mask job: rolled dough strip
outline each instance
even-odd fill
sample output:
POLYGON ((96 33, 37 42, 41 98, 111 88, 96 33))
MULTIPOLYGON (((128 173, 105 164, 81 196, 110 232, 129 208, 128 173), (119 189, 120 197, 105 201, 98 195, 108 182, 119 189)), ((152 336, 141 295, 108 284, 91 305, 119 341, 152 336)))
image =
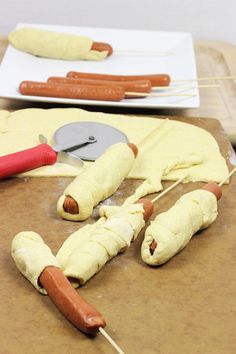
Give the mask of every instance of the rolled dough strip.
POLYGON ((126 207, 111 207, 107 206, 101 209, 102 218, 95 224, 83 227, 68 237, 58 252, 56 257, 65 275, 70 278, 77 279, 77 284, 72 284, 75 286, 82 285, 100 270, 108 261, 119 253, 125 250, 136 237, 145 224, 143 217, 143 208, 142 204, 137 204, 126 207))
POLYGON ((217 216, 217 200, 214 194, 206 190, 200 189, 183 195, 167 212, 159 214, 153 221, 146 231, 144 240, 141 249, 141 255, 144 262, 150 265, 155 266, 165 263, 167 261, 175 255, 186 246, 192 237, 197 231, 205 228, 214 222, 217 216), (149 249, 153 242, 155 242, 157 246, 153 252, 149 249))
POLYGON ((52 253, 50 249, 44 242, 40 236, 36 233, 31 231, 24 231, 17 234, 14 238, 12 242, 11 250, 11 254, 19 271, 28 279, 39 292, 43 294, 47 294, 46 290, 40 286, 38 280, 40 276, 44 269, 48 266, 54 266, 60 268, 59 262, 52 253))

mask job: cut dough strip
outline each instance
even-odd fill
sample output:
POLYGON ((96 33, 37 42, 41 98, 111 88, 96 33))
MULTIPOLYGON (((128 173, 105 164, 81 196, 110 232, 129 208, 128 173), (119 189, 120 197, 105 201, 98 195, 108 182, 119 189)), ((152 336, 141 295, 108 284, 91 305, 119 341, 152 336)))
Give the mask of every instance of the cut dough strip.
POLYGON ((174 188, 183 181, 187 178, 187 175, 181 178, 177 181, 167 188, 161 193, 151 200, 152 203, 154 203, 166 194, 171 190, 174 188))

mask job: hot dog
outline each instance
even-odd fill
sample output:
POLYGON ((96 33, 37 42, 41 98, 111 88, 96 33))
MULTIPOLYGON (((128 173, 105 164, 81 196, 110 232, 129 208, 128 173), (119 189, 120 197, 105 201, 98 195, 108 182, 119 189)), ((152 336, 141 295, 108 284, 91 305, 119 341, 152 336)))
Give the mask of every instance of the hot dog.
MULTIPOLYGON (((78 204, 72 197, 68 195, 65 199, 63 205, 64 210, 68 213, 73 214, 71 215, 79 214, 79 208, 78 204)), ((128 143, 129 148, 130 147, 134 154, 135 158, 137 157, 138 153, 138 149, 136 145, 132 143, 128 143)))
POLYGON ((171 78, 168 74, 158 74, 136 75, 114 75, 108 74, 92 73, 88 73, 71 71, 67 73, 67 77, 82 78, 98 80, 120 81, 132 81, 143 80, 147 80, 151 81, 152 86, 169 86, 171 78))
MULTIPOLYGON (((130 92, 139 92, 150 93, 152 88, 151 82, 149 80, 127 81, 115 81, 87 79, 82 78, 64 77, 51 77, 49 78, 48 78, 47 82, 51 83, 68 84, 83 85, 104 86, 104 85, 111 86, 118 86, 122 87, 125 91, 130 92)), ((129 97, 130 99, 130 94, 129 97)))
POLYGON ((137 146, 133 143, 128 143, 127 145, 130 147, 134 154, 135 158, 136 158, 138 154, 138 150, 137 146))
POLYGON ((140 199, 135 203, 139 204, 139 203, 143 205, 144 213, 143 212, 143 216, 145 223, 150 218, 153 213, 154 209, 154 205, 153 204, 149 199, 145 198, 142 198, 140 199))
POLYGON ((217 183, 213 182, 210 182, 206 184, 203 188, 205 190, 207 190, 215 195, 218 201, 221 198, 222 194, 222 190, 217 183))
POLYGON ((39 278, 39 282, 47 291, 50 298, 57 307, 68 320, 79 329, 85 333, 94 335, 98 331, 99 327, 105 327, 106 323, 102 315, 82 298, 72 286, 68 279, 67 279, 59 268, 53 266, 49 266, 44 269, 39 278))
POLYGON ((22 95, 38 96, 51 97, 63 98, 78 99, 95 100, 106 101, 120 101, 125 98, 125 94, 123 88, 119 86, 102 86, 80 85, 81 86, 74 85, 56 84, 39 82, 29 81, 22 81, 19 87, 19 90, 22 95))
POLYGON ((107 43, 99 42, 93 42, 91 49, 92 50, 93 50, 101 52, 106 51, 108 52, 107 56, 109 56, 113 53, 113 49, 111 45, 107 43))

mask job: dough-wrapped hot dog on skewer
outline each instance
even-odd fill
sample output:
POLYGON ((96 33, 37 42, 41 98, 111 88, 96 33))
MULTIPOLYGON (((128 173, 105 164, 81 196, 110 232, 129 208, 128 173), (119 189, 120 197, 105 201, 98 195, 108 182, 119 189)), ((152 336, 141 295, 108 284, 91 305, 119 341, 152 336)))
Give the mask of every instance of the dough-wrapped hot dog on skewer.
MULTIPOLYGON (((38 56, 47 58, 69 60, 101 60, 109 56, 113 53, 113 48, 109 43, 95 41, 87 36, 76 35, 76 34, 63 33, 36 28, 27 27, 23 27, 10 32, 8 39, 10 44, 19 50, 38 56)), ((115 53, 141 54, 169 55, 174 53, 172 52, 168 51, 124 50, 115 50, 115 53)))
POLYGON ((79 221, 87 219, 92 214, 94 206, 114 193, 131 170, 133 166, 135 158, 138 152, 137 147, 133 144, 117 143, 108 148, 103 155, 99 158, 90 166, 83 171, 65 190, 63 194, 58 200, 57 209, 59 215, 63 218, 68 220, 79 221))
POLYGON ((50 298, 67 319, 82 331, 88 334, 94 334, 98 331, 99 327, 105 327, 106 323, 102 315, 91 306, 84 301, 75 290, 62 272, 59 264, 49 248, 38 234, 34 232, 21 232, 15 236, 12 242, 12 246, 11 253, 17 267, 20 271, 34 286, 42 294, 48 294, 50 298))
POLYGON ((36 28, 21 28, 11 32, 8 37, 10 44, 14 46, 17 49, 41 57, 56 59, 71 60, 101 60, 112 54, 113 50, 111 44, 100 42, 95 42, 89 37, 43 30, 36 28))
POLYGON ((210 182, 202 188, 186 194, 181 197, 169 210, 156 216, 156 217, 146 231, 144 240, 141 249, 141 255, 144 262, 152 266, 156 266, 164 263, 174 256, 186 246, 196 232, 202 229, 206 228, 214 222, 217 216, 217 201, 221 198, 222 192, 220 186, 213 182, 210 182))

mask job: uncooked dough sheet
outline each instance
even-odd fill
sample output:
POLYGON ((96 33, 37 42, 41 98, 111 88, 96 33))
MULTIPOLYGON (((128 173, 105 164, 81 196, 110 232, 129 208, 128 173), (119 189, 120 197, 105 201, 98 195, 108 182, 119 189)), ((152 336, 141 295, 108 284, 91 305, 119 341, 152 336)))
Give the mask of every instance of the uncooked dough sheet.
MULTIPOLYGON (((228 173, 228 169, 226 163, 219 150, 218 144, 212 135, 203 129, 190 124, 177 121, 145 117, 133 117, 122 115, 108 114, 96 112, 90 112, 76 108, 58 108, 54 109, 25 109, 16 111, 12 113, 5 111, 0 111, 0 156, 24 149, 32 147, 38 144, 38 135, 41 134, 45 135, 52 146, 53 142, 53 134, 60 127, 71 122, 88 121, 94 121, 107 124, 119 129, 127 135, 129 141, 135 143, 139 149, 139 154, 133 169, 128 177, 141 179, 154 178, 162 173, 163 166, 171 166, 176 159, 183 160, 189 155, 191 160, 193 155, 202 162, 188 168, 183 168, 177 164, 174 169, 165 174, 161 179, 170 180, 176 180, 188 173, 188 181, 207 181, 212 180, 218 182, 222 180, 228 173)), ((45 166, 23 174, 25 176, 75 176, 80 173, 80 169, 63 164, 56 164, 53 166, 45 166)))

